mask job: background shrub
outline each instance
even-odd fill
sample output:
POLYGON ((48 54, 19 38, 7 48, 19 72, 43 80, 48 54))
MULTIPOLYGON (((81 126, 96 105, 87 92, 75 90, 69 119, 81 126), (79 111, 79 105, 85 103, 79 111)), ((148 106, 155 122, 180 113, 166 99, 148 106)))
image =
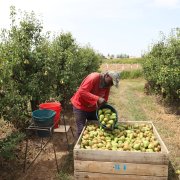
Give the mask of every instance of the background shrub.
POLYGON ((144 57, 143 70, 145 79, 147 80, 151 88, 154 92, 162 95, 162 97, 169 101, 173 102, 174 101, 179 101, 180 97, 180 44, 180 29, 176 29, 172 30, 171 34, 167 38, 163 36, 160 41, 153 45, 150 50, 146 53, 144 57))

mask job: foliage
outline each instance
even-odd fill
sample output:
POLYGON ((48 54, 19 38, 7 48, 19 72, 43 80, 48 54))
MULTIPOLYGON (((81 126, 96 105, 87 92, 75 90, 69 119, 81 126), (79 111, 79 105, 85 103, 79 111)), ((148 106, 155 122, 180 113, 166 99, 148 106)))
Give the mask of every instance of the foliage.
POLYGON ((61 101, 64 106, 68 104, 70 99, 82 80, 88 73, 98 70, 100 63, 100 55, 95 52, 91 47, 79 47, 70 33, 62 33, 50 39, 50 32, 43 34, 43 24, 35 16, 34 12, 30 13, 25 12, 21 18, 17 21, 16 16, 17 15, 15 7, 11 7, 11 26, 10 30, 3 30, 1 34, 0 45, 0 92, 1 100, 0 104, 1 112, 0 116, 3 116, 5 120, 10 120, 19 128, 24 128, 29 122, 31 115, 31 111, 37 109, 39 104, 51 98, 61 101))
POLYGON ((119 54, 115 57, 120 58, 129 58, 129 55, 125 54, 119 54))
POLYGON ((103 59, 103 63, 114 64, 112 63, 123 64, 142 64, 144 60, 143 58, 123 58, 121 59, 103 59))
POLYGON ((121 77, 121 79, 133 79, 143 77, 143 71, 141 69, 137 69, 137 70, 126 71, 122 71, 120 75, 121 77))
POLYGON ((52 63, 52 68, 53 72, 51 72, 53 76, 53 87, 57 97, 61 97, 62 102, 64 106, 68 104, 70 99, 72 95, 76 90, 83 78, 88 74, 93 71, 97 71, 99 67, 100 63, 100 56, 96 54, 92 48, 88 47, 86 47, 82 48, 78 46, 70 33, 61 33, 61 34, 54 38, 53 42, 52 42, 50 54, 50 60, 55 63, 52 63))
POLYGON ((23 139, 24 139, 25 135, 23 133, 15 132, 17 133, 13 133, 5 139, 0 141, 0 155, 2 158, 9 159, 14 159, 14 155, 13 151, 15 150, 17 144, 23 139))
POLYGON ((1 70, 2 74, 1 84, 1 88, 5 93, 2 99, 0 106, 2 110, 2 114, 1 115, 5 116, 5 119, 10 119, 15 121, 17 127, 21 127, 26 122, 28 115, 28 102, 36 100, 40 100, 39 99, 40 94, 48 94, 47 84, 41 83, 42 79, 48 83, 47 79, 43 75, 43 70, 45 66, 45 61, 41 61, 48 57, 44 47, 45 42, 45 38, 41 34, 42 28, 41 24, 35 17, 34 13, 29 14, 25 13, 23 17, 17 25, 15 19, 16 13, 15 8, 11 6, 11 29, 8 31, 3 31, 1 40, 0 53, 0 59, 3 59, 3 65, 1 70))
POLYGON ((146 79, 149 83, 149 84, 154 91, 155 92, 161 94, 163 97, 169 101, 177 101, 180 97, 180 44, 180 29, 176 28, 178 29, 173 30, 168 38, 167 39, 164 35, 160 41, 153 45, 149 52, 145 54, 144 59, 145 57, 145 60, 143 64, 144 74, 146 79))
POLYGON ((61 171, 56 175, 58 176, 56 176, 58 180, 71 180, 72 178, 68 175, 70 174, 65 173, 62 171, 61 171))
POLYGON ((74 163, 73 154, 73 146, 71 146, 69 150, 69 153, 63 157, 61 167, 60 166, 61 171, 57 174, 57 178, 60 180, 68 180, 72 179, 72 177, 74 170, 73 161, 74 163))

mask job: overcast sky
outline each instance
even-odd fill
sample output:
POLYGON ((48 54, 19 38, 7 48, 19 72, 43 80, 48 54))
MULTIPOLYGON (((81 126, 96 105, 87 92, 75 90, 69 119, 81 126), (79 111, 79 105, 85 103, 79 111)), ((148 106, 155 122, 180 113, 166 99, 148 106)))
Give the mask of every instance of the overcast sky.
POLYGON ((10 11, 10 6, 13 5, 18 9, 29 12, 34 11, 37 18, 43 21, 43 26, 45 31, 60 32, 71 32, 77 43, 83 46, 89 43, 93 49, 105 55, 109 54, 113 54, 115 55, 124 53, 133 56, 141 56, 144 52, 148 50, 148 47, 159 39, 159 33, 162 32, 168 36, 172 28, 180 27, 180 0, 0 0, 0 28, 8 28, 10 21, 9 15, 10 11))

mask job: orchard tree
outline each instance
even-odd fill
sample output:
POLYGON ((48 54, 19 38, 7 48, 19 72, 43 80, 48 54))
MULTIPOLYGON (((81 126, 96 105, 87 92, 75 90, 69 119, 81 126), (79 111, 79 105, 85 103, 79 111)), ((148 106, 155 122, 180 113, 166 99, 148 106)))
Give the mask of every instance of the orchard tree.
POLYGON ((180 102, 180 70, 180 29, 178 28, 172 30, 170 35, 167 38, 163 35, 160 41, 159 41, 155 44, 153 44, 151 50, 150 48, 149 52, 144 55, 145 60, 143 64, 144 73, 145 77, 148 82, 150 86, 150 90, 162 95, 163 98, 171 102, 180 102))
POLYGON ((28 114, 28 102, 30 102, 32 110, 36 109, 36 106, 41 99, 46 97, 43 96, 46 95, 49 90, 49 81, 46 76, 46 61, 48 58, 48 50, 49 42, 47 41, 47 37, 42 35, 42 30, 43 28, 41 22, 36 19, 34 13, 24 13, 24 15, 20 21, 16 23, 16 12, 15 7, 11 7, 11 26, 9 31, 5 30, 2 33, 1 38, 0 55, 0 59, 3 59, 2 67, 1 71, 2 75, 1 84, 1 89, 5 92, 5 96, 2 101, 1 106, 2 112, 5 117, 5 113, 7 118, 11 118, 15 119, 20 123, 17 119, 24 119, 28 114))
POLYGON ((79 47, 76 42, 71 33, 62 33, 55 37, 52 43, 51 50, 51 56, 50 60, 57 63, 53 63, 53 68, 52 66, 53 72, 50 73, 52 73, 54 77, 54 90, 56 93, 56 97, 60 98, 62 103, 64 107, 68 105, 71 97, 76 90, 82 80, 85 76, 91 72, 96 71, 99 69, 100 63, 100 55, 93 50, 93 49, 88 46, 84 47, 79 47))

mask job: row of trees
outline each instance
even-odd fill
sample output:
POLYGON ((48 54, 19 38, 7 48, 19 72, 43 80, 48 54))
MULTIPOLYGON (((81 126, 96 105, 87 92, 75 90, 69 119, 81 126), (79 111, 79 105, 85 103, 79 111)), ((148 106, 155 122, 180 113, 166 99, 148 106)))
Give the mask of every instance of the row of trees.
POLYGON ((42 23, 36 17, 34 13, 23 13, 21 18, 17 21, 17 13, 15 7, 11 7, 11 16, 10 14, 11 23, 10 30, 5 29, 1 32, 0 47, 0 98, 1 96, 0 107, 1 111, 0 116, 7 120, 11 120, 18 127, 24 127, 28 121, 28 116, 31 117, 31 111, 37 108, 38 104, 52 97, 61 102, 64 108, 67 106, 71 97, 78 87, 82 79, 88 74, 93 71, 97 71, 101 62, 100 54, 96 53, 90 46, 80 47, 70 33, 61 33, 52 37, 50 32, 44 33, 42 23))
POLYGON ((163 33, 161 39, 157 43, 153 44, 149 51, 144 55, 144 59, 143 68, 145 77, 147 80, 151 90, 152 90, 157 93, 162 95, 167 100, 172 102, 177 101, 177 103, 180 99, 180 29, 178 28, 172 30, 171 34, 167 38, 163 33))
POLYGON ((128 58, 131 57, 127 54, 119 54, 115 56, 114 54, 108 54, 106 58, 110 59, 119 58, 117 59, 121 58, 120 59, 128 58))

